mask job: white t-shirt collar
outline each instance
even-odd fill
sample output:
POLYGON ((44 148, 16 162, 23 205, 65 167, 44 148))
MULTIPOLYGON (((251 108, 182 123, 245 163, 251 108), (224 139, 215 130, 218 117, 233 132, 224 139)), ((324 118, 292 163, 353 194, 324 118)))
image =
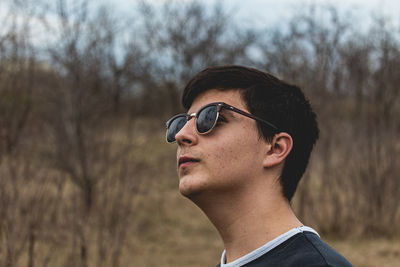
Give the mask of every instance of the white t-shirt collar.
POLYGON ((306 231, 311 232, 319 236, 319 235, 315 230, 310 227, 305 226, 301 226, 292 229, 285 233, 279 236, 260 247, 230 263, 226 263, 226 251, 224 250, 221 257, 220 267, 239 267, 244 265, 258 258, 284 242, 293 236, 299 233, 306 231))

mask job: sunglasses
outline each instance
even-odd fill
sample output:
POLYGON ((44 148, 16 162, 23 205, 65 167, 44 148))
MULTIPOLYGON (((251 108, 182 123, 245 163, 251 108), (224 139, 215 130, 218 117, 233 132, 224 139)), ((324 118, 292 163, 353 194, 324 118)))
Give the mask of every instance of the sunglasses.
POLYGON ((271 123, 239 109, 227 104, 223 102, 214 102, 206 105, 199 109, 198 112, 190 114, 179 114, 174 116, 166 122, 166 139, 168 143, 174 143, 176 140, 175 136, 185 125, 191 118, 196 118, 196 127, 197 133, 202 135, 207 134, 214 128, 217 123, 221 110, 225 108, 226 109, 235 112, 263 123, 267 125, 276 131, 279 129, 271 123))

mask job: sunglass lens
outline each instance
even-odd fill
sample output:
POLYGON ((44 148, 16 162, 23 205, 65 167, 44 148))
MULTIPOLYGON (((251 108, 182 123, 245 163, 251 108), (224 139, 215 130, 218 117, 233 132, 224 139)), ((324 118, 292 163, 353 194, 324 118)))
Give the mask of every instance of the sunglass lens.
POLYGON ((211 105, 213 106, 208 106, 201 110, 198 115, 196 122, 196 126, 199 133, 205 133, 209 131, 214 127, 216 120, 218 111, 217 110, 217 106, 215 105, 211 105))
POLYGON ((178 132, 183 128, 187 121, 185 117, 183 115, 182 117, 178 117, 176 118, 171 122, 170 123, 167 132, 167 142, 174 142, 176 141, 175 137, 178 132))

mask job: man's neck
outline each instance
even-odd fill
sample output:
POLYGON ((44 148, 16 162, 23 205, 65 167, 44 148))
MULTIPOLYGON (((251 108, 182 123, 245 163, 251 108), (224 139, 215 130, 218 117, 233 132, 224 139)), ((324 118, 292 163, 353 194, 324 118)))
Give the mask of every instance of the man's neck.
POLYGON ((260 247, 269 241, 286 232, 293 228, 301 226, 301 223, 294 214, 288 202, 284 200, 282 196, 268 192, 263 193, 261 199, 259 194, 252 194, 248 192, 243 192, 239 194, 236 192, 234 196, 219 194, 210 201, 210 197, 208 197, 206 202, 193 200, 206 214, 219 232, 223 241, 225 246, 227 262, 233 261, 260 247))

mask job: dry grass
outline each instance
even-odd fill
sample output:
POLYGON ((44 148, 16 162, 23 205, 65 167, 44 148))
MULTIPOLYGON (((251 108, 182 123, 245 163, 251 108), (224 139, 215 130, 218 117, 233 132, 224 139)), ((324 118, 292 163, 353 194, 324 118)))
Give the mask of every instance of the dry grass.
MULTIPOLYGON (((97 200, 102 202, 96 204, 87 221, 85 215, 79 212, 80 206, 79 189, 67 180, 62 187, 57 187, 57 182, 66 178, 52 170, 41 169, 39 173, 34 164, 31 170, 24 174, 21 162, 17 170, 19 196, 14 203, 5 202, 4 194, 1 203, 10 210, 21 212, 29 208, 30 212, 24 213, 18 217, 0 218, 3 224, 0 228, 0 267, 5 259, 6 247, 13 245, 6 239, 6 234, 29 233, 29 221, 36 222, 35 266, 50 266, 61 267, 83 266, 79 259, 80 253, 79 231, 83 231, 87 240, 88 258, 88 267, 98 267, 100 261, 104 267, 113 266, 111 251, 116 244, 121 243, 119 262, 121 266, 215 266, 219 261, 223 247, 217 232, 200 209, 178 193, 178 181, 175 169, 175 147, 165 144, 161 128, 148 129, 148 134, 137 134, 132 144, 132 153, 128 154, 129 160, 135 163, 133 172, 117 182, 118 167, 115 171, 110 170, 110 176, 100 183, 97 200), (100 232, 104 234, 103 244, 107 250, 107 256, 102 262, 98 239, 100 232), (139 177, 140 187, 131 192, 129 188, 139 177), (122 232, 125 237, 123 242, 115 234, 122 232), (5 226, 14 226, 14 232, 9 232, 5 226), (123 210, 128 212, 121 215, 116 211, 123 210), (35 200, 34 204, 26 204, 31 200, 35 200), (101 224, 102 219, 108 224, 101 224)), ((356 266, 399 266, 400 258, 400 239, 363 239, 356 235, 349 233, 345 239, 324 239, 347 258, 356 266)), ((22 253, 13 266, 28 266, 28 244, 22 239, 15 239, 15 248, 22 247, 22 253)), ((3 161, 4 165, 0 168, 4 192, 11 192, 5 188, 12 183, 7 171, 7 161, 3 161)), ((345 228, 355 232, 360 225, 351 225, 345 228)), ((304 220, 305 223, 320 230, 315 222, 304 220)), ((322 207, 313 206, 318 212, 322 207)), ((296 199, 297 208, 300 202, 296 199)))
POLYGON ((400 265, 400 240, 396 239, 392 240, 384 239, 356 239, 352 240, 329 240, 330 245, 342 253, 348 260, 352 262, 354 266, 373 267, 377 266, 384 267, 396 267, 400 265))

